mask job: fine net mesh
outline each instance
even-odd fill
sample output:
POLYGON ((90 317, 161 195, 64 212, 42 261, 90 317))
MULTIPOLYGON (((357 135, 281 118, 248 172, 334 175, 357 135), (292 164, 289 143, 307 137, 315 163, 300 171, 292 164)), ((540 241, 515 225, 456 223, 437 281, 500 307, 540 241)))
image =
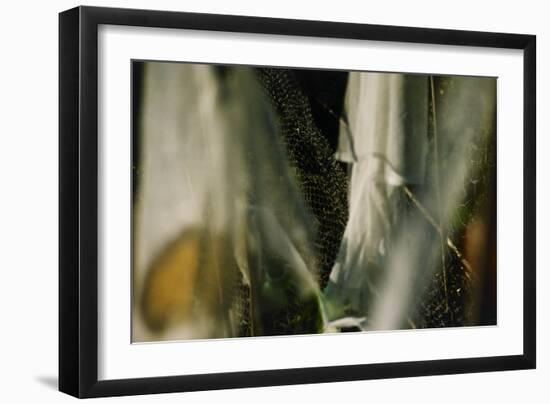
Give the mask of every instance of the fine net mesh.
POLYGON ((347 178, 345 172, 333 157, 333 152, 327 139, 316 125, 312 114, 310 100, 304 93, 293 71, 285 69, 259 68, 257 72, 259 80, 270 102, 276 111, 280 126, 282 140, 287 150, 289 163, 294 170, 297 182, 306 204, 315 218, 316 231, 315 244, 318 260, 319 284, 322 289, 326 284, 337 254, 348 217, 347 188, 347 178))

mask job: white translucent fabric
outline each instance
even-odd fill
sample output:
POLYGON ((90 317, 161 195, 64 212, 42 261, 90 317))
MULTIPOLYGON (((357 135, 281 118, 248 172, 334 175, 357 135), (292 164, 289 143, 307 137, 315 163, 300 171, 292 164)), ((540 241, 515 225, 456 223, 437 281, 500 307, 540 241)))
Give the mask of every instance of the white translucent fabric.
POLYGON ((341 248, 331 275, 327 293, 329 301, 344 302, 347 309, 360 314, 365 314, 374 294, 376 279, 380 276, 392 229, 399 221, 401 211, 398 207, 402 195, 396 191, 396 186, 407 184, 422 184, 424 179, 427 144, 428 116, 428 85, 427 76, 379 73, 366 73, 352 72, 349 76, 344 105, 344 120, 341 124, 337 158, 352 164, 350 183, 350 213, 341 248))
POLYGON ((336 158, 342 161, 352 163, 368 163, 367 167, 361 169, 363 177, 366 173, 374 180, 391 185, 414 184, 421 184, 424 179, 427 144, 428 112, 428 77, 424 75, 412 75, 385 73, 369 73, 351 72, 349 76, 344 105, 344 119, 340 127, 340 135, 336 158))

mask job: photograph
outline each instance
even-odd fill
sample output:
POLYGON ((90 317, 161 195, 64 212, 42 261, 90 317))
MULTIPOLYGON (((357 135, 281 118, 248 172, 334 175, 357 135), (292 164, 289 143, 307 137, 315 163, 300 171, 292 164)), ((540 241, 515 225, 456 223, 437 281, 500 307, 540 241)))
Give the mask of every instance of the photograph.
POLYGON ((227 65, 133 59, 131 63, 131 231, 131 343, 342 333, 497 326, 497 130, 496 123, 497 77, 488 77, 371 71, 330 70, 272 66, 227 65))

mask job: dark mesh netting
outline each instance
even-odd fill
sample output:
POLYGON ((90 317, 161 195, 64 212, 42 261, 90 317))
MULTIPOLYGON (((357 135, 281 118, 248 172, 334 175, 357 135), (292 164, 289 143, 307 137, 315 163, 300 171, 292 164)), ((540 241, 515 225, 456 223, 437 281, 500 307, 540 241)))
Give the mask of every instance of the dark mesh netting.
POLYGON ((310 100, 302 88, 294 71, 283 69, 259 68, 257 71, 259 79, 278 116, 282 138, 288 152, 289 163, 295 171, 298 184, 307 206, 315 218, 317 229, 317 237, 315 244, 318 260, 319 281, 321 289, 325 286, 337 254, 348 216, 347 191, 347 177, 343 170, 333 157, 333 151, 328 140, 316 125, 312 112, 310 100))

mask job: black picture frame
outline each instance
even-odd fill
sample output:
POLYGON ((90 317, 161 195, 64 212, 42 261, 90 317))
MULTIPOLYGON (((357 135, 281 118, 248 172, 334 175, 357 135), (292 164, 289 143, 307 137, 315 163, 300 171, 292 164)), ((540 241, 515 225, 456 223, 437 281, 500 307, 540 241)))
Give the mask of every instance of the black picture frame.
POLYGON ((536 110, 536 36, 528 35, 403 27, 329 22, 143 10, 78 7, 59 14, 59 390, 77 397, 95 397, 313 383, 525 369, 533 369, 536 365, 536 139, 535 132, 536 110), (523 224, 523 351, 521 355, 306 368, 98 381, 98 142, 98 28, 100 24, 201 30, 400 42, 516 49, 523 50, 524 75, 523 80, 523 139, 524 145, 523 168, 523 224))

